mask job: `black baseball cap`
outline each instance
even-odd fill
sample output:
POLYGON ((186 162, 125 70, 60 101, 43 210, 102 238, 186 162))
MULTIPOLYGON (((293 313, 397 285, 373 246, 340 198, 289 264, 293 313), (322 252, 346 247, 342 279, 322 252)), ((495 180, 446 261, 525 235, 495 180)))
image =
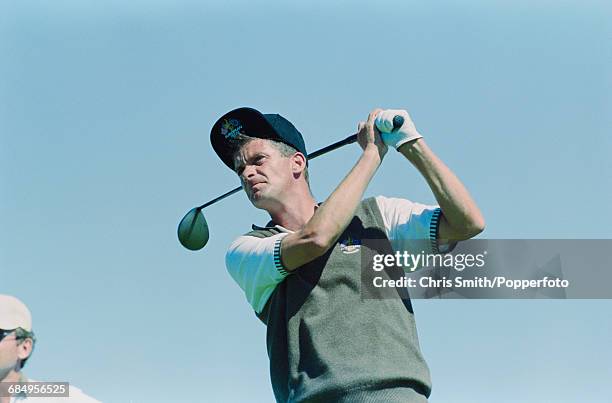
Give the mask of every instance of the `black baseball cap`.
POLYGON ((295 128, 293 124, 279 114, 263 114, 255 109, 247 107, 243 107, 231 111, 219 118, 212 128, 210 137, 212 146, 215 151, 220 158, 230 169, 234 170, 233 155, 235 148, 232 144, 232 140, 239 134, 245 135, 258 138, 274 140, 282 142, 294 148, 298 151, 307 156, 305 144, 301 133, 295 128))

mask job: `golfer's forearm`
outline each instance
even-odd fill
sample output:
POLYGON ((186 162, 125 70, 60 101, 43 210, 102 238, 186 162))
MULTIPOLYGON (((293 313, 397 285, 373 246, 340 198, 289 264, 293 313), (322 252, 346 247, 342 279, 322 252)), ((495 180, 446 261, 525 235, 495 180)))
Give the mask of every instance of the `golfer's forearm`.
POLYGON ((290 271, 307 263, 324 254, 337 240, 352 219, 368 185, 380 164, 381 160, 377 150, 367 148, 354 167, 333 192, 317 210, 313 216, 302 229, 285 237, 282 243, 282 260, 286 270, 290 271))
POLYGON ((319 239, 318 243, 323 247, 327 249, 334 244, 354 216, 356 210, 370 181, 374 175, 380 163, 380 159, 377 152, 374 148, 372 152, 368 151, 364 152, 354 167, 316 212, 304 228, 315 233, 319 239))
POLYGON ((484 219, 479 209, 466 188, 456 176, 433 152, 422 138, 413 142, 405 144, 399 148, 400 153, 406 157, 421 173, 430 187, 436 199, 451 230, 449 232, 453 239, 467 239, 481 232, 484 228, 484 219))

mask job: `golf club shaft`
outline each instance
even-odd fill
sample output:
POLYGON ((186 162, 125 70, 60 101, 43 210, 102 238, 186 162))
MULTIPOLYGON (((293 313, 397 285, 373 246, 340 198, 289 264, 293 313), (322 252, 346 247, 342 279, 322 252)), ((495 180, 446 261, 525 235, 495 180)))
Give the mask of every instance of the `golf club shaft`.
MULTIPOLYGON (((349 136, 344 139, 322 148, 307 155, 307 159, 311 160, 319 156, 327 153, 343 146, 353 143, 357 141, 357 133, 349 136)), ((242 189, 241 185, 235 188, 212 200, 211 200, 200 206, 197 208, 200 210, 221 200, 241 190, 242 189)), ((393 122, 394 130, 402 126, 404 121, 402 116, 398 115, 394 117, 393 122)))
POLYGON ((344 139, 332 144, 322 148, 309 154, 307 157, 308 160, 311 160, 319 156, 327 153, 343 146, 353 143, 357 141, 357 134, 353 134, 344 139))
POLYGON ((211 200, 200 206, 197 208, 200 210, 221 200, 241 190, 243 188, 240 186, 235 188, 212 200, 211 200))

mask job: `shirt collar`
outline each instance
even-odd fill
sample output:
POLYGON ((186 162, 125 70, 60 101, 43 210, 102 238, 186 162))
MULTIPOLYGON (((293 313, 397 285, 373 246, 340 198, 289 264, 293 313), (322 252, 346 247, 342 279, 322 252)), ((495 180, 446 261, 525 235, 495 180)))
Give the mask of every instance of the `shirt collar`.
POLYGON ((282 225, 274 224, 271 220, 270 222, 265 225, 267 226, 262 227, 255 224, 252 224, 252 229, 255 230, 263 230, 276 229, 282 232, 293 233, 294 231, 289 230, 281 226, 282 225))
MULTIPOLYGON (((252 229, 255 230, 277 229, 282 232, 284 232, 293 233, 294 231, 289 230, 285 228, 280 225, 276 224, 271 220, 264 226, 259 226, 255 224, 252 224, 252 229)), ((315 206, 315 210, 323 203, 321 202, 320 202, 315 206)))

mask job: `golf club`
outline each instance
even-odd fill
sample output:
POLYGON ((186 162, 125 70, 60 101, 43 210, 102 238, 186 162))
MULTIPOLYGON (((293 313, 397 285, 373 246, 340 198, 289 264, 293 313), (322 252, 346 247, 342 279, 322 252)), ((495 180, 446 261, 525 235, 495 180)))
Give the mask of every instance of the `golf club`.
MULTIPOLYGON (((203 209, 241 190, 242 186, 239 186, 201 205, 190 210, 183 218, 179 224, 177 232, 180 243, 186 248, 194 251, 202 249, 207 243, 209 238, 209 231, 207 222, 202 212, 203 209)), ((309 154, 306 159, 310 160, 346 145, 357 141, 357 134, 353 134, 344 139, 309 154)), ((396 115, 393 120, 393 130, 397 129, 403 125, 404 119, 402 116, 396 115)))

